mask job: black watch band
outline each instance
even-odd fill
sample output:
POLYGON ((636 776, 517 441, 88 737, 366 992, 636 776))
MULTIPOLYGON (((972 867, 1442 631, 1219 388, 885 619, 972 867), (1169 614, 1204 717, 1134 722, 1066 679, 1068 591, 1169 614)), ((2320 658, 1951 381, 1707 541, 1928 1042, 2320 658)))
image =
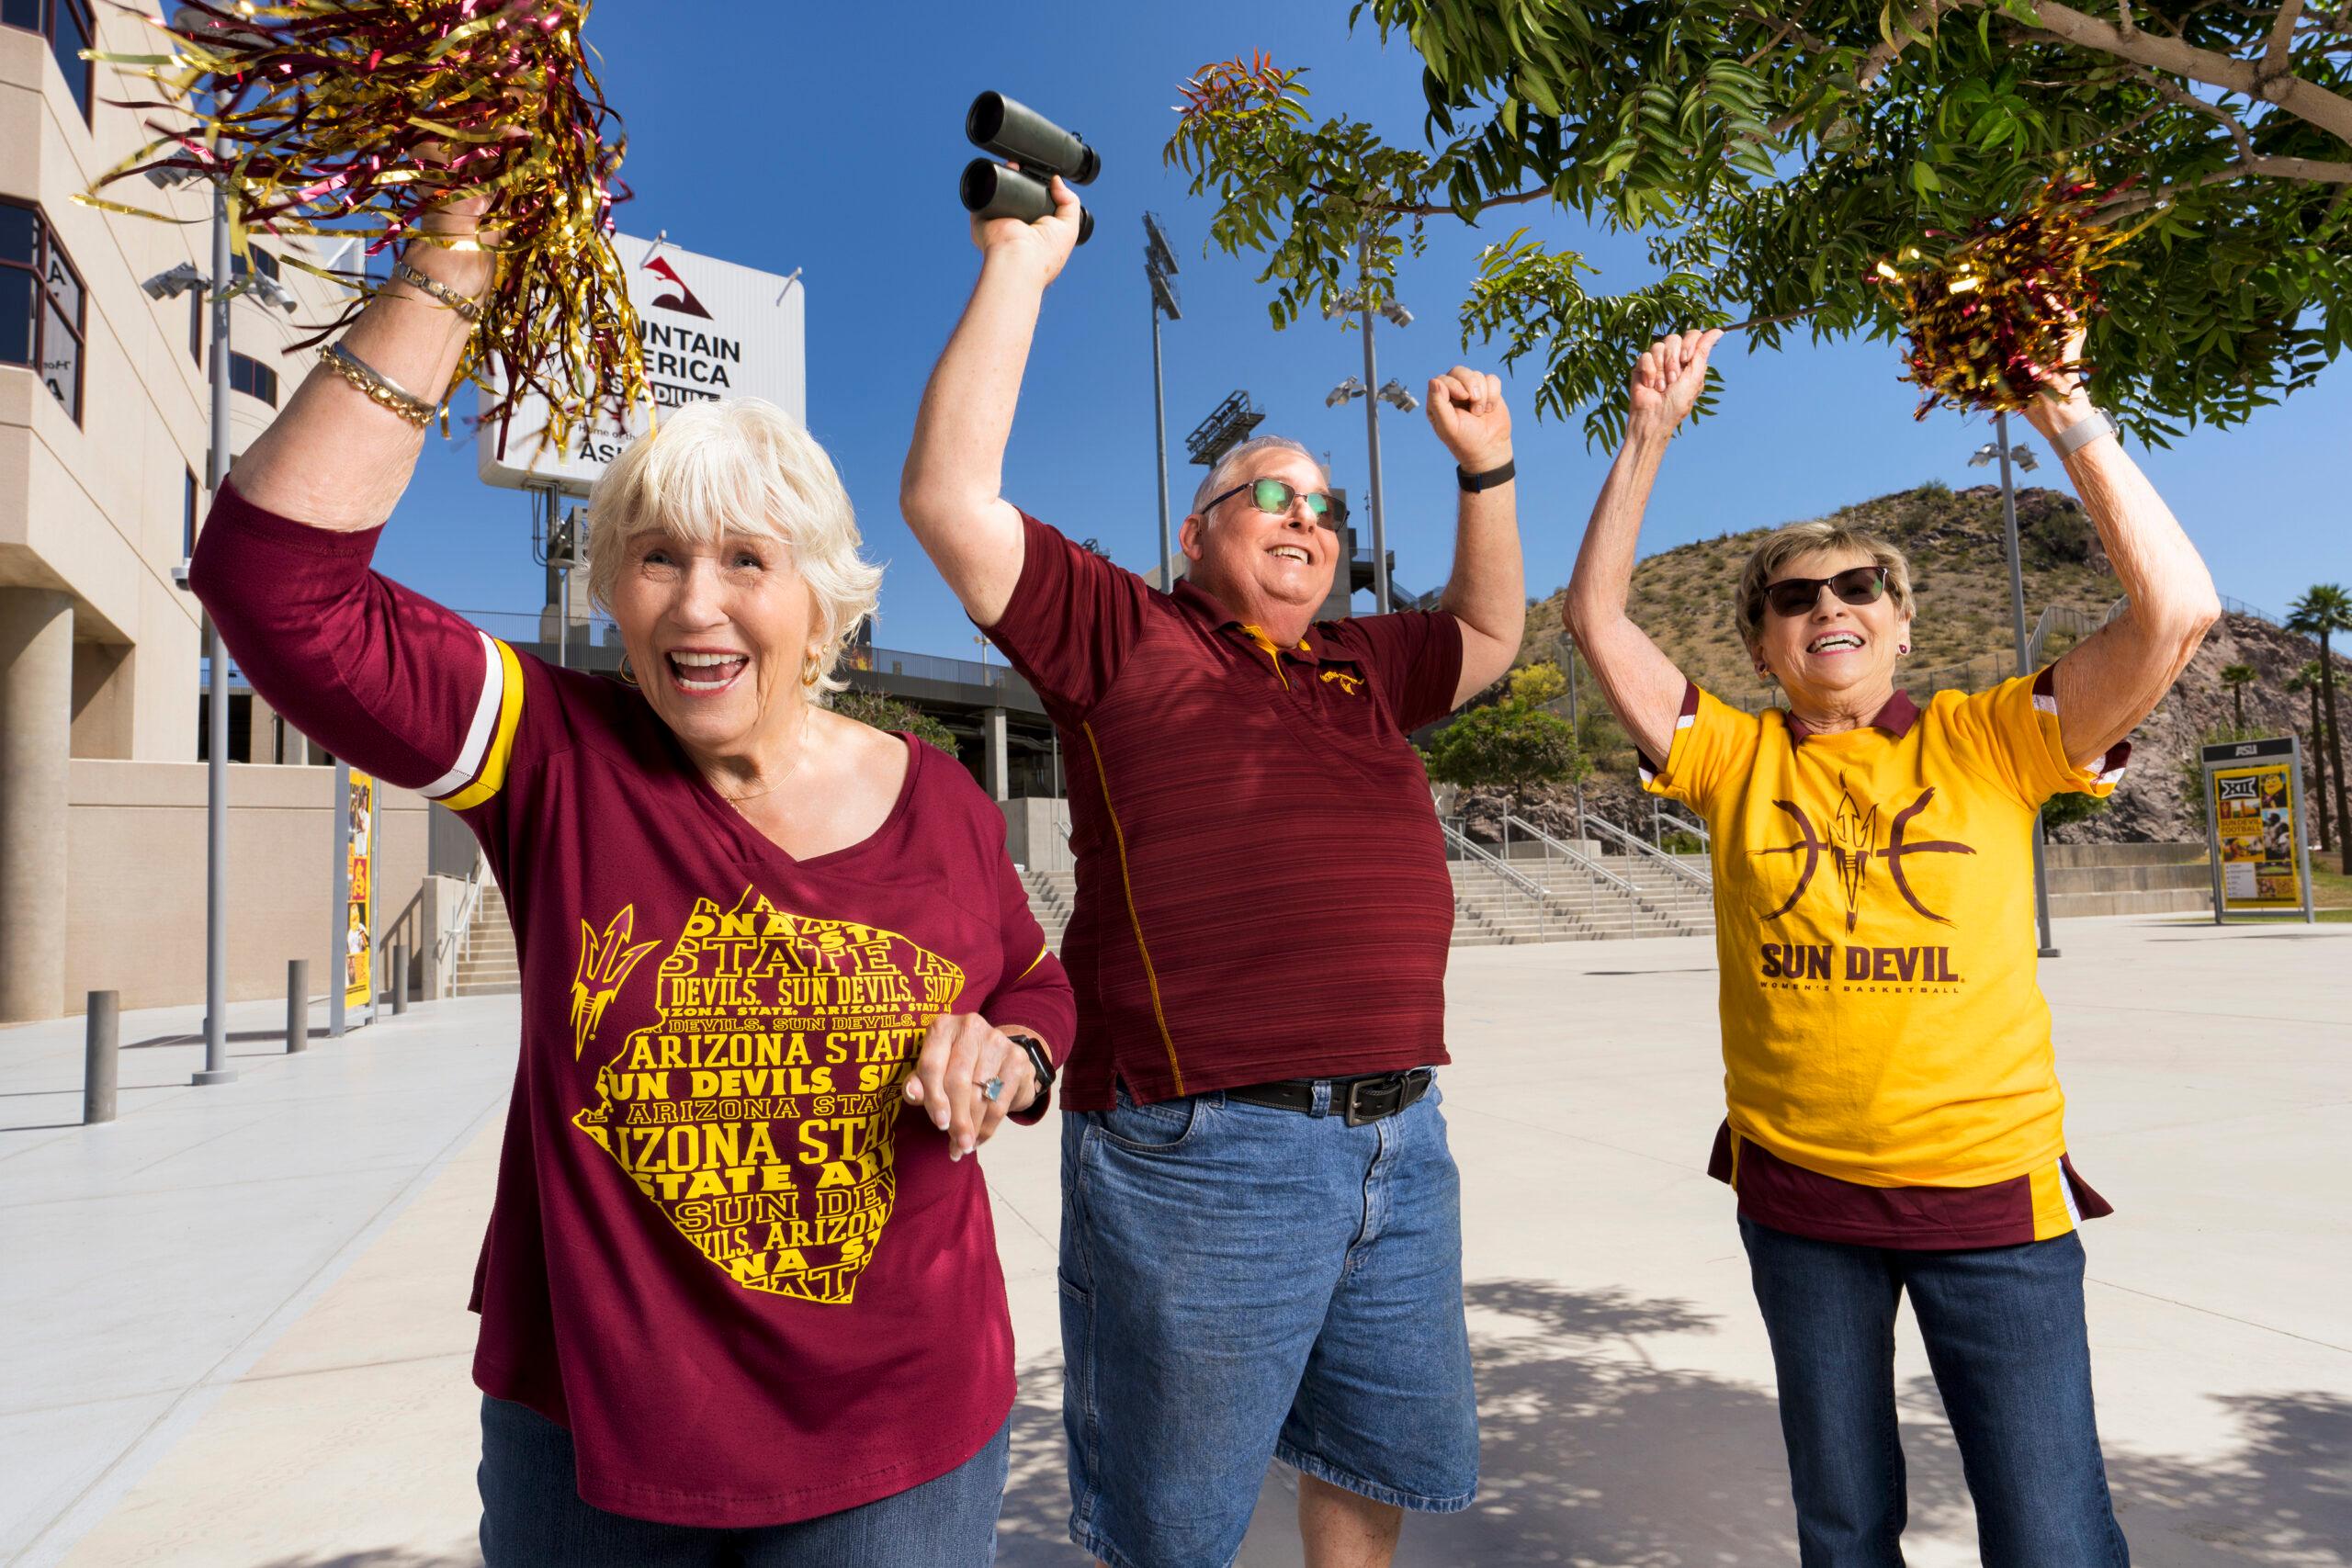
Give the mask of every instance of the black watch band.
POLYGON ((1464 492, 1475 493, 1497 487, 1512 480, 1515 476, 1515 460, 1507 460, 1498 467, 1479 474, 1472 474, 1457 465, 1457 479, 1460 489, 1464 492))
POLYGON ((1049 1055, 1041 1042, 1029 1033, 1008 1031, 1006 1036, 1023 1050, 1029 1059, 1036 1075, 1040 1095, 1051 1089, 1056 1080, 1056 1072, 1049 1055))

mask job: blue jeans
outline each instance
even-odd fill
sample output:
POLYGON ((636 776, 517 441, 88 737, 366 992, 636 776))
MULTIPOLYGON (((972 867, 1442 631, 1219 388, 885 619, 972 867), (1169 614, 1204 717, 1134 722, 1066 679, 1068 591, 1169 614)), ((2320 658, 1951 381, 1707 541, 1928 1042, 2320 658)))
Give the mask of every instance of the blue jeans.
POLYGON ((1899 1297, 1908 1291, 1977 1512, 1981 1562, 1987 1568, 2123 1568, 2130 1551, 2113 1515, 2096 1426, 2082 1289, 2084 1253, 2076 1235, 2005 1247, 1947 1251, 1886 1249, 1802 1238, 1741 1218, 1740 1228, 1774 1354, 1804 1568, 1902 1568, 1898 1540, 1906 1520, 1905 1474, 1896 1420, 1893 1335, 1899 1297))
POLYGON ((1435 1089, 1397 1115, 1353 1127, 1329 1110, 1327 1084, 1312 1114, 1205 1095, 1137 1107, 1122 1093, 1112 1111, 1069 1113, 1064 1119, 1061 1287, 1074 1541, 1114 1568, 1225 1568, 1237 1555, 1272 1457, 1326 1482, 1404 1508, 1444 1513, 1467 1507, 1477 1487, 1477 1424, 1461 1285, 1458 1182, 1435 1089))
POLYGON ((797 1522, 751 1529, 702 1529, 641 1520, 596 1508, 578 1496, 572 1440, 568 1430, 520 1404, 485 1396, 482 1407, 483 1453, 478 1478, 483 1506, 480 1540, 486 1568, 984 1568, 995 1559, 995 1532, 1008 1478, 1010 1422, 969 1461, 944 1475, 876 1502, 797 1522))

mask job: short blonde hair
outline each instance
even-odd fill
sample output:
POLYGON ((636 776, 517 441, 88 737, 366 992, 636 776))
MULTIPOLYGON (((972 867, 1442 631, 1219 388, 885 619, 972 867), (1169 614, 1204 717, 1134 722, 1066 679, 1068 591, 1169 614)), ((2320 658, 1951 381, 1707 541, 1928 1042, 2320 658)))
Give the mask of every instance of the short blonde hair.
POLYGON ((1812 553, 1849 551, 1865 554, 1886 570, 1887 587, 1899 615, 1908 617, 1915 611, 1907 559, 1902 551, 1883 536, 1860 527, 1830 521, 1815 521, 1787 525, 1769 534, 1753 551, 1741 573, 1734 604, 1738 633, 1752 655, 1758 649, 1765 607, 1765 589, 1789 562, 1812 553))
POLYGON ((628 541, 646 533, 662 533, 686 544, 708 547, 729 534, 769 538, 783 544, 809 590, 820 643, 818 687, 834 693, 847 687, 835 674, 842 649, 876 604, 881 569, 861 558, 853 505, 827 453, 795 419, 763 399, 697 401, 662 415, 656 430, 635 438, 599 477, 590 494, 590 597, 607 611, 628 541))

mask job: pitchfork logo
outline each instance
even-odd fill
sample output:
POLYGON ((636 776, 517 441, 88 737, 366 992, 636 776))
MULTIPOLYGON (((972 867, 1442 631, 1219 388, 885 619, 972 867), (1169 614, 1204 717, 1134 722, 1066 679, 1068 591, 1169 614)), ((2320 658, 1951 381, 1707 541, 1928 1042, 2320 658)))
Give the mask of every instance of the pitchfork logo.
POLYGON ((710 313, 670 265, 666 258, 657 256, 645 264, 644 270, 655 274, 675 286, 676 292, 658 295, 650 302, 652 306, 688 315, 710 319, 710 313))
POLYGON ((1873 859, 1879 862, 1896 892, 1918 915, 1948 926, 1954 922, 1925 906, 1910 886, 1904 864, 1906 856, 1922 853, 1974 854, 1973 847, 1955 840, 1909 839, 1912 825, 1934 799, 1934 786, 1926 787, 1912 804, 1892 817, 1884 847, 1878 845, 1879 807, 1860 805, 1841 776, 1839 803, 1826 840, 1801 807, 1789 800, 1775 800, 1774 805, 1792 820, 1799 837, 1789 844, 1754 852, 1758 855, 1784 854, 1803 858, 1795 886, 1784 902, 1764 918, 1775 920, 1796 906, 1827 859, 1845 898, 1847 932, 1855 931, 1860 899, 1873 859))

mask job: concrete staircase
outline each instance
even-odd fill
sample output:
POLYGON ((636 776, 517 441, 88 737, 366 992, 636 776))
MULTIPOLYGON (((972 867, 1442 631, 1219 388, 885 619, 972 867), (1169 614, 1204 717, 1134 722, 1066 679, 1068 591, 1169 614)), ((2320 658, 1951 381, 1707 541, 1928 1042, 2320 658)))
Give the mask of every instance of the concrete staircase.
POLYGON ((470 937, 466 955, 459 960, 452 992, 458 997, 515 994, 520 990, 519 963, 507 908, 495 880, 485 876, 469 928, 470 937))
POLYGON ((1477 859, 1449 862, 1454 883, 1457 915, 1454 945, 1501 945, 1529 942, 1712 933, 1712 907, 1702 891, 1680 883, 1667 867, 1657 866, 1656 881, 1628 874, 1613 858, 1607 869, 1639 889, 1639 900, 1568 862, 1514 863, 1512 868, 1545 892, 1541 901, 1505 877, 1497 866, 1477 859))
POLYGON ((1068 870, 1047 872, 1024 868, 1021 873, 1033 915, 1043 929, 1047 945, 1058 953, 1075 902, 1075 873, 1068 870))
MULTIPOLYGON (((1452 943, 1456 946, 1504 945, 1531 942, 1713 932, 1713 908, 1704 892, 1682 882, 1666 868, 1621 870, 1613 857, 1609 868, 1641 888, 1646 907, 1564 862, 1515 867, 1548 891, 1542 906, 1483 861, 1449 861, 1454 889, 1455 918, 1452 943)), ((1021 873, 1031 908, 1050 945, 1058 953, 1075 902, 1075 873, 1025 869, 1021 873)))

